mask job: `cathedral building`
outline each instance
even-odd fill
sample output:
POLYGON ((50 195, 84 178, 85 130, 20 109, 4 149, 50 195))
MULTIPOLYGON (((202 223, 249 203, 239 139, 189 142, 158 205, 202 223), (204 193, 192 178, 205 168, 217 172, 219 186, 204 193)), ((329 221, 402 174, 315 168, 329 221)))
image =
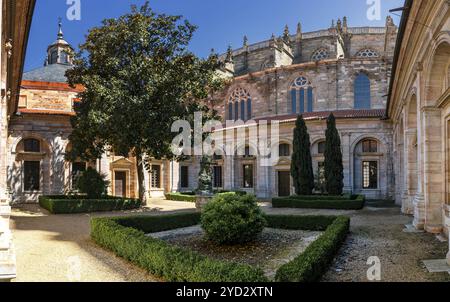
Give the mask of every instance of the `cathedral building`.
MULTIPOLYGON (((280 159, 271 166, 260 165, 264 157, 258 154, 257 148, 248 144, 236 146, 232 153, 220 152, 214 158, 214 188, 220 190, 244 190, 263 199, 293 194, 293 184, 290 175, 290 161, 293 131, 297 115, 302 114, 306 120, 311 137, 314 166, 318 182, 323 181, 323 156, 326 124, 326 119, 330 113, 335 114, 342 141, 346 192, 365 195, 369 198, 384 199, 395 198, 392 123, 386 120, 386 104, 397 33, 397 29, 391 18, 387 18, 385 27, 350 27, 345 17, 323 30, 303 33, 300 24, 293 35, 287 27, 282 36, 250 45, 246 37, 240 49, 230 50, 220 58, 224 62, 221 74, 231 79, 231 83, 214 98, 213 105, 223 120, 279 121, 280 126, 279 145, 271 147, 280 159)), ((90 165, 107 176, 110 182, 109 193, 117 196, 138 197, 135 159, 119 157, 108 153, 102 159, 90 163, 78 162, 70 163, 65 160, 65 153, 70 149, 69 136, 71 132, 70 117, 74 115, 78 92, 82 91, 82 87, 70 88, 64 73, 71 68, 73 49, 65 39, 60 25, 56 41, 48 47, 44 67, 24 73, 21 87, 18 114, 11 118, 8 141, 8 186, 14 203, 35 202, 40 194, 52 195, 70 192, 73 188, 73 177, 90 165)), ((166 192, 195 190, 198 184, 199 160, 194 157, 186 162, 154 161, 145 176, 146 197, 162 197, 166 192)))
POLYGON ((283 36, 278 38, 274 36, 269 40, 250 45, 246 37, 241 48, 234 51, 230 48, 221 58, 224 62, 222 73, 231 79, 231 83, 218 95, 214 96, 213 106, 225 120, 254 120, 258 125, 262 122, 279 122, 279 144, 271 147, 270 156, 258 153, 258 147, 250 144, 237 144, 231 154, 221 151, 214 170, 215 186, 224 190, 239 189, 257 195, 261 200, 279 196, 287 196, 294 193, 293 183, 290 176, 290 159, 293 147, 293 132, 297 115, 302 114, 306 121, 311 138, 313 163, 317 184, 323 182, 326 119, 332 112, 337 119, 337 126, 341 135, 345 181, 345 192, 364 195, 373 199, 391 199, 395 197, 394 176, 392 124, 385 119, 387 96, 397 33, 397 28, 389 16, 384 27, 350 27, 345 17, 327 29, 303 33, 300 23, 293 35, 286 26, 283 36), (275 154, 278 160, 270 165, 260 164, 275 154))

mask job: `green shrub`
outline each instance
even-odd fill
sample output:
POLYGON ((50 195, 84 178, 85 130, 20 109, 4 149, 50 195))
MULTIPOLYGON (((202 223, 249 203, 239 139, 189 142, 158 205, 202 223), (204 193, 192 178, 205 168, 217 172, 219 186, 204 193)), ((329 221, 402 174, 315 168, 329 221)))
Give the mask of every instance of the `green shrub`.
POLYGON ((182 193, 168 193, 164 195, 167 200, 176 201, 181 201, 192 202, 196 202, 196 196, 194 195, 182 193))
MULTIPOLYGON (((142 231, 121 225, 122 222, 138 225, 147 229, 157 229, 156 224, 162 221, 147 217, 136 220, 136 218, 123 219, 95 218, 91 220, 91 237, 98 244, 112 251, 117 255, 130 261, 154 275, 164 278, 168 281, 183 282, 264 282, 268 281, 262 270, 251 266, 222 261, 214 260, 192 251, 170 245, 161 240, 148 237, 142 231), (142 222, 148 218, 149 222, 142 222), (154 226, 149 226, 154 223, 154 226)), ((180 214, 176 219, 181 223, 177 226, 185 226, 190 219, 195 224, 195 214, 180 214)), ((174 216, 163 216, 162 219, 171 220, 174 216)))
POLYGON ((279 268, 276 274, 275 280, 279 282, 315 282, 320 280, 322 276, 328 269, 335 256, 345 239, 349 231, 350 223, 350 219, 347 217, 337 217, 334 221, 319 238, 308 246, 305 251, 292 261, 279 268))
POLYGON ((351 197, 355 199, 345 199, 341 198, 335 199, 337 197, 331 197, 332 199, 328 200, 321 197, 318 199, 313 199, 312 197, 308 197, 296 196, 284 198, 274 198, 272 201, 272 206, 275 208, 295 208, 318 209, 325 209, 348 210, 359 210, 363 208, 365 203, 365 197, 361 195, 360 196, 351 197))
POLYGON ((266 224, 266 221, 262 210, 258 207, 256 198, 251 195, 240 196, 234 193, 224 193, 218 195, 209 203, 205 207, 201 217, 201 225, 209 239, 220 244, 236 244, 248 242, 254 240, 263 230, 266 224))
POLYGON ((118 211, 135 209, 141 207, 141 201, 136 199, 106 197, 102 199, 89 199, 85 196, 39 196, 39 205, 53 214, 64 214, 85 213, 105 211, 118 211))
POLYGON ((197 225, 200 223, 200 212, 194 212, 190 213, 171 214, 162 216, 140 216, 126 217, 114 218, 120 225, 137 229, 147 234, 150 233, 160 232, 169 230, 197 225))
POLYGON ((296 230, 319 231, 324 231, 336 220, 336 216, 310 216, 288 215, 267 215, 266 218, 268 223, 268 227, 278 229, 296 230))
POLYGON ((218 194, 234 193, 235 194, 240 196, 244 196, 248 194, 247 193, 246 191, 236 190, 231 191, 229 190, 216 190, 212 192, 217 195, 218 194))
POLYGON ((103 197, 107 194, 108 181, 106 181, 105 176, 101 174, 94 169, 90 167, 85 171, 78 177, 76 181, 76 189, 81 193, 86 194, 89 199, 99 199, 103 197))

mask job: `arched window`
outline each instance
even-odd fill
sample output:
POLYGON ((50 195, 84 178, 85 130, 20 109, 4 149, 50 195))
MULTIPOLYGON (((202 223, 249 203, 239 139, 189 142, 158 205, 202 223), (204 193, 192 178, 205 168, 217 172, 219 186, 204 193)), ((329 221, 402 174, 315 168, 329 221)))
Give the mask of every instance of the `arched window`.
POLYGON ((41 151, 40 142, 39 140, 30 138, 31 139, 25 139, 24 142, 24 152, 36 153, 40 153, 41 151))
POLYGON ((370 139, 366 139, 362 141, 362 152, 365 153, 377 153, 378 151, 378 144, 376 140, 370 139))
POLYGON ((67 53, 68 52, 63 51, 62 53, 61 51, 61 58, 60 63, 67 64, 69 63, 69 57, 67 53))
POLYGON ((325 153, 325 148, 326 144, 325 141, 321 141, 323 142, 319 142, 317 145, 317 154, 321 154, 321 155, 325 153))
POLYGON ((360 50, 356 55, 357 58, 375 58, 379 57, 378 53, 375 51, 371 49, 362 49, 364 50, 360 50))
POLYGON ((316 50, 313 54, 311 58, 312 61, 320 61, 328 58, 329 56, 329 55, 326 49, 322 48, 317 50, 316 50))
POLYGON ((280 144, 279 147, 279 156, 282 157, 289 157, 291 154, 290 149, 290 145, 288 144, 280 144))
POLYGON ((354 84, 354 100, 355 104, 354 105, 355 109, 370 109, 371 107, 371 85, 370 80, 366 74, 362 73, 360 73, 356 78, 354 84))
POLYGON ((250 94, 245 89, 241 88, 236 88, 230 96, 228 102, 228 120, 236 120, 240 119, 244 121, 250 120, 252 117, 252 102, 250 94))
POLYGON ((51 52, 50 59, 50 64, 56 64, 58 59, 58 52, 55 50, 51 52))
POLYGON ((302 76, 295 80, 291 88, 291 113, 294 114, 309 112, 313 112, 313 89, 309 80, 306 77, 302 76))

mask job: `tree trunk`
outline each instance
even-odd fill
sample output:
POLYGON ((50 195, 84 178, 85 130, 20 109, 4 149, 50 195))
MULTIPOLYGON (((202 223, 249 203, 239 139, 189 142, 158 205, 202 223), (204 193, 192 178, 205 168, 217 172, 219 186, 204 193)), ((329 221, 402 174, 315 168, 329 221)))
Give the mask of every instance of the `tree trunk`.
POLYGON ((141 203, 146 204, 147 202, 146 194, 145 193, 146 189, 145 182, 144 169, 145 169, 141 153, 137 153, 136 158, 137 171, 138 185, 139 199, 143 202, 141 203))

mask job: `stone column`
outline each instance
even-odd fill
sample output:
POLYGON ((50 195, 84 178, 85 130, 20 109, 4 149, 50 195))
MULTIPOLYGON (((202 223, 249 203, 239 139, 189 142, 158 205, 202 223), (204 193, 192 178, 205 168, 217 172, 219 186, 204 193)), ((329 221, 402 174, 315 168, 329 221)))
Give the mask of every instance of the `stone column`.
POLYGON ((256 194, 258 198, 264 199, 268 199, 271 197, 270 190, 270 179, 269 181, 270 174, 269 169, 270 159, 271 158, 267 157, 258 156, 256 163, 256 175, 257 179, 256 194))
POLYGON ((423 109, 424 129, 423 133, 424 157, 423 159, 424 169, 423 173, 424 177, 425 212, 425 228, 427 232, 436 233, 441 233, 443 228, 442 221, 442 207, 443 203, 442 196, 442 187, 444 178, 442 174, 442 164, 443 160, 442 155, 442 148, 443 138, 441 126, 441 114, 440 109, 427 107, 423 109))
POLYGON ((406 169, 405 178, 405 189, 402 212, 411 216, 414 212, 414 198, 417 192, 417 151, 416 142, 417 132, 414 128, 409 130, 405 131, 405 171, 406 169))
POLYGON ((445 224, 446 229, 447 227, 447 232, 449 236, 448 239, 449 247, 449 251, 446 258, 447 258, 447 262, 450 266, 450 204, 445 204, 447 205, 444 205, 445 224))
POLYGON ((419 230, 423 230, 425 225, 425 198, 423 189, 424 187, 424 150, 423 129, 422 122, 422 113, 418 117, 417 142, 417 191, 413 201, 414 213, 414 217, 413 224, 415 228, 419 230))
POLYGON ((352 193, 352 187, 353 189, 352 180, 353 178, 351 169, 352 165, 351 161, 353 157, 353 150, 351 150, 351 139, 350 141, 351 134, 346 132, 342 134, 342 142, 343 156, 344 178, 344 192, 348 193, 352 193))
POLYGON ((224 168, 224 189, 226 190, 230 190, 234 189, 234 156, 225 156, 224 165, 223 170, 224 168))
MULTIPOLYGON (((8 101, 6 94, 6 57, 3 45, 5 41, 3 34, 3 29, 0 29, 0 38, 1 43, 0 48, 0 90, 2 91, 2 95, 0 95, 0 281, 8 281, 16 277, 16 265, 14 249, 12 238, 12 234, 9 227, 11 210, 10 204, 10 197, 7 191, 7 143, 8 131, 7 108, 8 101)), ((3 2, 4 1, 0 0, 0 24, 2 24, 3 2)))
POLYGON ((61 133, 58 133, 54 138, 52 142, 51 141, 53 154, 48 154, 51 159, 50 180, 50 194, 54 195, 63 194, 64 192, 64 186, 65 164, 65 155, 64 142, 61 136, 61 133))

